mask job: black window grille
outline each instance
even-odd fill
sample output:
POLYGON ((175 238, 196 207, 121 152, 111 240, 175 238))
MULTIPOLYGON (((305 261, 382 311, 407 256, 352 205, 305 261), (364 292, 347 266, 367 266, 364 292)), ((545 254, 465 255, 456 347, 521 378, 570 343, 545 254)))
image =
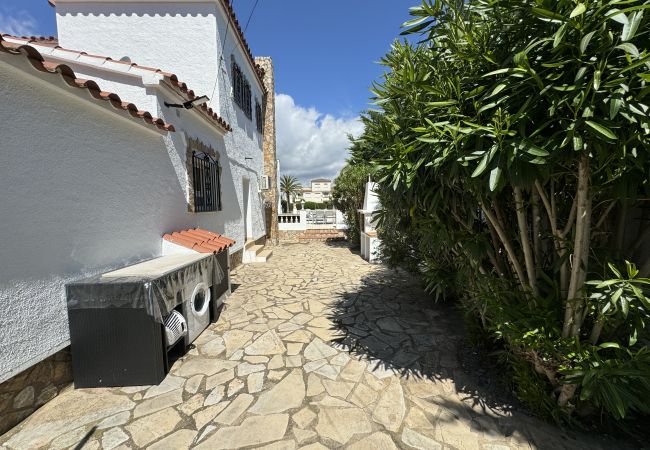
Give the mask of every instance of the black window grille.
POLYGON ((218 161, 207 154, 202 152, 192 152, 192 158, 194 197, 194 208, 195 212, 219 211, 222 209, 221 198, 220 167, 218 161))
POLYGON ((242 110, 246 116, 248 118, 252 120, 252 93, 250 84, 244 75, 239 66, 232 57, 232 75, 233 95, 234 101, 242 110))
POLYGON ((260 104, 256 99, 255 111, 257 131, 261 134, 264 134, 263 111, 262 107, 260 104))

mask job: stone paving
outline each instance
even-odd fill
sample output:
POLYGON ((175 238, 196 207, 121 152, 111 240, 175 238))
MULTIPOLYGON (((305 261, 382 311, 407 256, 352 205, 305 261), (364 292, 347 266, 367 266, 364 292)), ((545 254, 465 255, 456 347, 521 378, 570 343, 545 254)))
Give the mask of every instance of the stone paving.
POLYGON ((493 401, 474 374, 463 373, 457 356, 464 341, 462 321, 450 308, 436 307, 407 274, 368 264, 343 245, 319 243, 301 244, 285 243, 274 249, 274 257, 266 264, 241 266, 233 275, 233 291, 218 322, 205 331, 188 354, 176 362, 167 378, 159 386, 75 390, 70 388, 35 413, 30 418, 0 438, 0 449, 64 448, 105 449, 149 448, 154 449, 234 449, 238 448, 289 449, 465 449, 503 450, 519 448, 572 449, 622 448, 593 437, 567 433, 531 417, 515 408, 493 401))

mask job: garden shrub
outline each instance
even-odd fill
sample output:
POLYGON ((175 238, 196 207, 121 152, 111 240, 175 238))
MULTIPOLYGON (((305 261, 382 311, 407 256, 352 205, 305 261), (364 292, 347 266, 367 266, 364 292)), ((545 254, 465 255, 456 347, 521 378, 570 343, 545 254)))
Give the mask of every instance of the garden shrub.
POLYGON ((372 89, 377 107, 364 115, 365 132, 352 147, 351 167, 371 165, 382 205, 379 226, 384 260, 417 270, 436 299, 452 297, 507 349, 518 394, 535 412, 558 419, 582 416, 620 420, 650 413, 649 315, 650 259, 650 122, 648 100, 650 92, 650 0, 490 0, 426 0, 411 10, 414 17, 404 32, 422 35, 418 45, 396 42, 382 61, 387 73, 372 89))

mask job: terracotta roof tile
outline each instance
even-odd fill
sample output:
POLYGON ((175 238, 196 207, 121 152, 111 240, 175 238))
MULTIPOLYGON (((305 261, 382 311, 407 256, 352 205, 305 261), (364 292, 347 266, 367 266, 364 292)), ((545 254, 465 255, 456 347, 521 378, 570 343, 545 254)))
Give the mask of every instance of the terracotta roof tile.
POLYGON ((217 233, 197 228, 170 233, 163 236, 164 239, 175 244, 191 249, 200 253, 218 253, 232 246, 235 241, 217 233))
MULTIPOLYGON (((183 82, 178 79, 177 75, 155 68, 139 65, 135 63, 116 60, 105 56, 89 54, 85 52, 81 51, 64 48, 59 46, 57 41, 48 41, 49 37, 41 39, 33 37, 19 37, 6 34, 2 34, 1 36, 9 38, 13 40, 24 40, 26 45, 44 45, 43 42, 50 42, 53 44, 47 46, 60 51, 67 52, 77 55, 77 61, 84 63, 83 58, 90 58, 103 60, 106 63, 129 66, 138 69, 158 73, 164 78, 164 82, 186 100, 193 100, 199 96, 183 82)), ((215 125, 227 132, 232 131, 232 127, 220 116, 210 108, 204 104, 195 109, 203 115, 215 125)))
POLYGON ((34 47, 27 45, 21 45, 8 42, 0 34, 0 53, 12 55, 12 56, 23 57, 39 72, 51 74, 58 74, 61 78, 68 86, 77 88, 86 89, 89 94, 93 99, 101 101, 108 101, 116 109, 127 111, 134 118, 144 121, 146 124, 154 126, 160 130, 171 132, 175 131, 173 125, 169 124, 158 118, 152 116, 149 112, 140 110, 134 104, 122 101, 117 94, 102 91, 94 81, 78 78, 75 73, 69 66, 45 61, 43 57, 34 47))

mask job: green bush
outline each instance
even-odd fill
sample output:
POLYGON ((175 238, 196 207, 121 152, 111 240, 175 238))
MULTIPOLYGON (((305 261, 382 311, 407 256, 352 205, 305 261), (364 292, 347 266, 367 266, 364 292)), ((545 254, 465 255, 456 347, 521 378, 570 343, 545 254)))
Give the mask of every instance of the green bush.
POLYGON ((419 45, 396 42, 382 61, 387 73, 372 89, 378 108, 364 115, 365 132, 352 148, 351 165, 372 166, 383 208, 378 222, 384 260, 417 270, 436 299, 453 298, 507 349, 519 395, 536 412, 559 419, 581 414, 618 419, 650 412, 642 399, 650 398, 650 370, 648 364, 650 293, 650 228, 645 200, 650 196, 650 41, 649 1, 497 0, 426 0, 415 9, 405 32, 423 35, 419 45))
POLYGON ((365 192, 365 185, 371 172, 371 166, 362 164, 347 164, 341 171, 335 180, 332 195, 333 201, 335 208, 342 212, 347 226, 346 237, 352 248, 358 248, 360 245, 360 216, 358 211, 363 208, 363 204, 365 192))

